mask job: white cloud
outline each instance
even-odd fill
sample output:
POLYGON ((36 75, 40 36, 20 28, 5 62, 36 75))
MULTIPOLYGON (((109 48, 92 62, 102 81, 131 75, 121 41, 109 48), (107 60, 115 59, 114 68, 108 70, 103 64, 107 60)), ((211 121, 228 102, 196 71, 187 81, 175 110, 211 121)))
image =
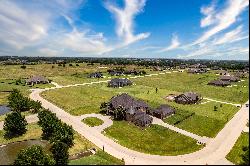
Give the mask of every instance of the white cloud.
POLYGON ((150 35, 150 33, 142 33, 135 35, 134 32, 134 17, 142 11, 145 5, 146 1, 147 0, 125 0, 125 5, 124 9, 122 9, 114 5, 115 4, 107 3, 105 4, 106 8, 115 15, 115 18, 117 23, 116 32, 119 37, 122 38, 124 43, 122 44, 121 45, 121 46, 125 46, 135 42, 149 37, 150 35))
POLYGON ((177 35, 173 34, 172 36, 171 45, 167 47, 162 49, 159 51, 158 52, 160 53, 165 52, 178 48, 180 45, 180 43, 177 35))
POLYGON ((212 27, 208 30, 197 40, 193 43, 193 45, 201 43, 209 39, 216 34, 226 29, 236 22, 239 15, 247 8, 249 4, 249 0, 228 0, 227 6, 222 10, 218 11, 214 11, 214 7, 203 8, 202 12, 205 13, 206 17, 201 21, 201 27, 204 27, 210 25, 215 25, 212 27))
POLYGON ((201 13, 206 16, 206 17, 202 19, 200 25, 201 27, 205 27, 211 25, 215 23, 214 12, 215 14, 215 1, 213 1, 211 5, 204 7, 201 8, 201 13))
POLYGON ((39 51, 42 55, 47 56, 57 56, 60 52, 57 50, 52 49, 48 48, 43 48, 39 49, 39 51))
POLYGON ((43 14, 39 11, 36 12, 31 14, 29 13, 33 10, 31 9, 29 10, 22 8, 16 4, 11 1, 0 1, 0 20, 1 24, 0 29, 0 40, 5 43, 17 49, 21 49, 26 46, 31 45, 35 42, 47 36, 49 17, 49 13, 45 13, 43 14))
POLYGON ((216 45, 223 44, 231 43, 242 40, 249 38, 249 37, 248 35, 244 36, 243 37, 242 30, 243 26, 241 25, 239 26, 235 29, 225 34, 220 38, 214 40, 216 41, 212 42, 216 45))

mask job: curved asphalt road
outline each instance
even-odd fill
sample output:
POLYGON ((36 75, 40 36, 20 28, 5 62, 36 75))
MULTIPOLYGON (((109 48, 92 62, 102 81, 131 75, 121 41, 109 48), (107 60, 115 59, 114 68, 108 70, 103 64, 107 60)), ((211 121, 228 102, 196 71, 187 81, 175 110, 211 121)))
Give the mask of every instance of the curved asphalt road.
POLYGON ((247 107, 243 106, 218 134, 215 138, 210 140, 202 150, 189 154, 182 155, 176 156, 165 156, 151 155, 138 152, 134 151, 122 146, 111 139, 107 137, 102 134, 97 130, 89 128, 89 127, 81 122, 80 118, 71 115, 53 104, 42 98, 39 94, 44 91, 48 90, 50 89, 34 89, 30 95, 30 99, 41 101, 43 107, 55 113, 61 120, 70 125, 80 134, 92 142, 100 148, 105 147, 105 151, 113 156, 121 159, 124 158, 126 164, 144 164, 151 165, 162 164, 166 165, 187 164, 198 164, 202 165, 207 164, 231 164, 224 158, 230 151, 237 139, 240 135, 242 131, 245 127, 248 120, 249 115, 249 111, 247 107))

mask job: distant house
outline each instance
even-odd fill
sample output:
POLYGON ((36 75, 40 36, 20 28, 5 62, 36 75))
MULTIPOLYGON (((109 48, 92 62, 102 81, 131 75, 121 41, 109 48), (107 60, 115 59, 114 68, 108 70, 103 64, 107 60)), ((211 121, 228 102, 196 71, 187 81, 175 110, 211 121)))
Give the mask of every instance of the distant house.
POLYGON ((49 80, 43 76, 34 76, 26 80, 26 84, 28 85, 41 84, 45 84, 49 83, 49 80))
POLYGON ((230 76, 230 73, 224 70, 223 70, 218 73, 218 74, 222 76, 230 76))
POLYGON ((240 78, 246 78, 247 76, 247 74, 248 73, 239 71, 235 73, 234 76, 240 78))
POLYGON ((110 70, 110 69, 106 71, 112 76, 119 76, 124 74, 124 71, 122 70, 110 70))
POLYGON ((200 95, 196 93, 192 92, 187 92, 182 94, 181 94, 175 97, 175 102, 181 104, 194 104, 198 102, 202 99, 200 95))
POLYGON ((188 65, 182 64, 178 67, 181 69, 185 69, 187 66, 188 65))
POLYGON ((155 71, 162 71, 162 68, 158 66, 154 66, 153 69, 155 71))
POLYGON ((209 85, 218 86, 222 86, 223 87, 231 85, 232 84, 228 81, 216 80, 212 80, 214 81, 211 81, 207 84, 209 85))
POLYGON ((189 66, 189 68, 199 68, 199 69, 203 68, 207 68, 207 66, 202 64, 197 63, 199 64, 194 64, 189 66))
POLYGON ((129 80, 125 78, 126 79, 117 78, 116 78, 112 79, 112 80, 108 82, 108 87, 118 88, 121 87, 128 86, 132 85, 132 82, 129 80))
POLYGON ((162 105, 156 109, 155 109, 151 111, 150 112, 151 115, 160 119, 162 119, 166 118, 166 117, 171 115, 175 113, 176 111, 176 110, 168 105, 164 105, 166 104, 162 105))
POLYGON ((205 69, 191 68, 187 70, 187 73, 196 74, 202 74, 207 72, 207 70, 205 69))
POLYGON ((224 81, 235 82, 239 81, 241 80, 237 77, 231 76, 222 76, 221 75, 220 80, 224 81))
POLYGON ((90 78, 103 78, 103 74, 100 72, 94 72, 96 73, 92 73, 87 77, 90 78))
POLYGON ((115 114, 115 110, 121 107, 122 108, 126 111, 125 119, 127 121, 133 122, 136 126, 137 125, 141 127, 145 127, 151 124, 153 120, 150 116, 146 114, 149 110, 149 107, 144 101, 135 99, 129 95, 125 93, 122 94, 111 98, 110 102, 108 104, 107 110, 106 114, 111 116, 115 114))

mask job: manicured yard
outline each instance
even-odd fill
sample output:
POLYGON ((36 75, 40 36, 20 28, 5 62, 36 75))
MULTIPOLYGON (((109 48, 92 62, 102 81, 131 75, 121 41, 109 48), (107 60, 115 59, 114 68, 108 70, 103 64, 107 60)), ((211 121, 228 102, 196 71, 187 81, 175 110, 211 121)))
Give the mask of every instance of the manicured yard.
POLYGON ((114 121, 113 125, 105 130, 105 135, 106 135, 112 138, 120 144, 128 148, 141 152, 149 154, 162 155, 167 155, 172 156, 189 153, 196 151, 202 148, 204 146, 195 144, 197 141, 191 138, 177 133, 161 126, 156 125, 152 125, 144 130, 136 126, 125 121, 114 121))
POLYGON ((124 163, 123 161, 116 158, 112 156, 107 153, 100 150, 99 149, 96 154, 88 157, 84 157, 80 159, 76 160, 71 160, 69 163, 69 165, 124 165, 124 163))
POLYGON ((104 123, 103 120, 100 119, 95 117, 89 117, 84 119, 81 121, 91 127, 98 126, 102 125, 104 123))
POLYGON ((229 154, 226 157, 227 159, 237 165, 239 165, 243 162, 242 161, 241 155, 245 153, 244 152, 242 148, 245 146, 249 146, 249 133, 243 132, 239 138, 238 139, 234 146, 231 150, 229 154))

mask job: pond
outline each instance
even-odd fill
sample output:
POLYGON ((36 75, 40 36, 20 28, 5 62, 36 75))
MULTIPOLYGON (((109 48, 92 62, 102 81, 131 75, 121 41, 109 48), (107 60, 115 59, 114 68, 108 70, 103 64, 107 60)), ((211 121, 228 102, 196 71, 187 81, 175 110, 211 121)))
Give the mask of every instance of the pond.
POLYGON ((43 147, 45 149, 46 153, 49 153, 50 144, 47 141, 43 140, 26 140, 28 141, 16 142, 12 143, 5 145, 7 146, 3 145, 4 146, 0 147, 0 165, 8 165, 13 164, 14 160, 15 160, 17 155, 20 151, 20 150, 24 149, 33 145, 39 145, 43 147))
POLYGON ((0 105, 0 115, 3 115, 11 111, 10 107, 9 107, 5 105, 0 105))

